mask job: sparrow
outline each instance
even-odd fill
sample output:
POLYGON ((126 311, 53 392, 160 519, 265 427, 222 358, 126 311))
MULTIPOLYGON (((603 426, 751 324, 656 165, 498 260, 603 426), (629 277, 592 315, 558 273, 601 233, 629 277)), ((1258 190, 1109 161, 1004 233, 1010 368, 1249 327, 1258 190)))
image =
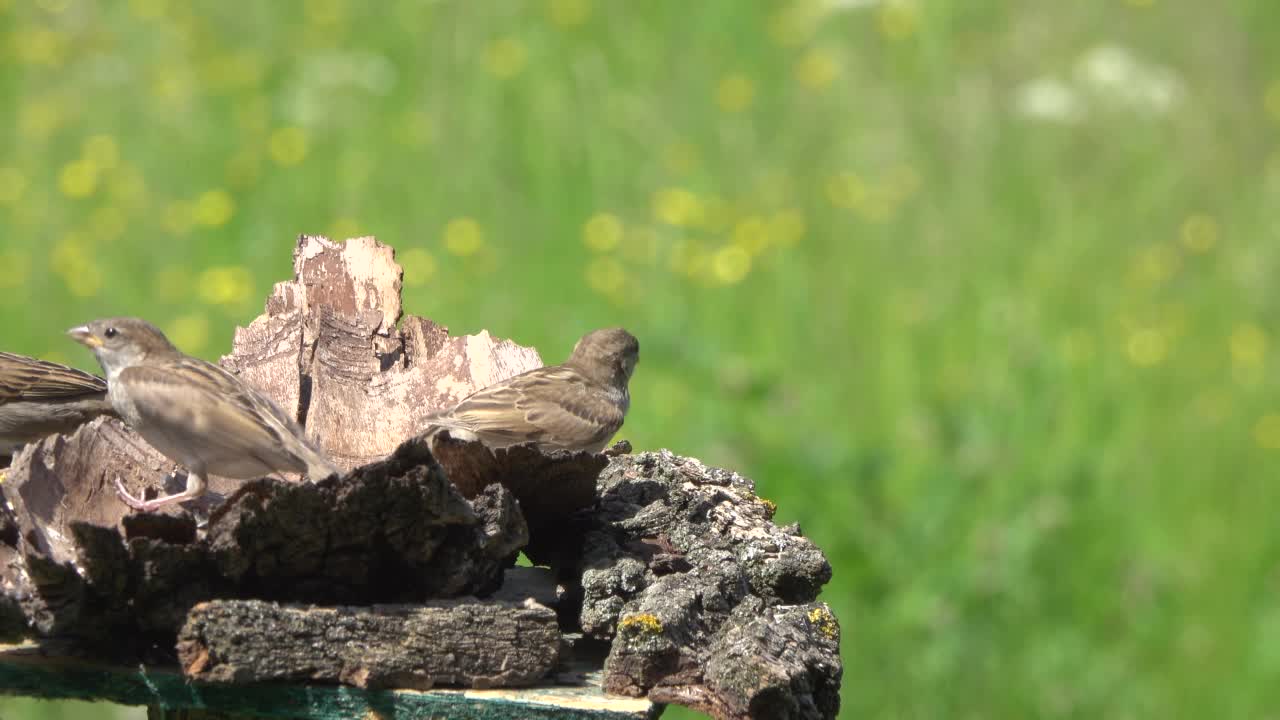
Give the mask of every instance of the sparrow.
POLYGON ((122 420, 157 450, 188 470, 185 491, 144 501, 129 494, 117 476, 116 489, 122 500, 132 508, 145 512, 200 496, 204 492, 208 474, 245 480, 281 471, 305 472, 312 482, 338 473, 336 467, 306 438, 298 424, 269 399, 220 366, 183 354, 155 327, 142 319, 125 317, 97 320, 68 331, 69 335, 92 350, 107 376, 107 397, 122 420))
POLYGON ((116 415, 107 397, 107 384, 103 379, 71 367, 7 352, 0 352, 0 456, 11 455, 24 445, 51 434, 69 433, 82 424, 100 415, 116 415))
POLYGON ((494 449, 531 442, 544 451, 559 450, 600 452, 622 425, 630 404, 628 382, 638 361, 639 344, 636 338, 621 327, 591 331, 578 341, 568 359, 563 364, 535 369, 486 387, 468 396, 451 409, 426 416, 427 435, 433 437, 441 430, 447 429, 452 437, 465 440, 479 440, 494 449))

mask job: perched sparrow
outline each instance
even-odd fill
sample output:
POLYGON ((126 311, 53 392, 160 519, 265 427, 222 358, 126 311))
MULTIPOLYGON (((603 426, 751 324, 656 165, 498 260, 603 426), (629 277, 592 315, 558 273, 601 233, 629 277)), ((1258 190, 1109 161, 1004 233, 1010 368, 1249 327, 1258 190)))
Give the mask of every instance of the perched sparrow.
POLYGON ((24 445, 51 434, 67 433, 97 416, 116 414, 106 396, 107 384, 103 379, 71 367, 0 351, 0 456, 12 454, 24 445))
POLYGON ((185 491, 147 501, 131 496, 117 477, 116 486, 121 499, 136 510, 149 511, 173 503, 194 499, 204 492, 207 473, 242 480, 281 471, 305 472, 312 481, 337 473, 337 469, 305 437, 299 425, 270 400, 218 365, 182 354, 156 327, 138 318, 113 318, 99 320, 67 331, 70 336, 92 349, 107 376, 109 399, 122 420, 159 451, 189 469, 185 491))
POLYGON ((620 327, 593 331, 581 338, 565 364, 534 369, 482 389, 467 397, 451 410, 435 413, 426 418, 431 434, 446 428, 454 438, 470 440, 478 439, 494 449, 532 441, 545 450, 583 450, 599 453, 622 425, 630 403, 628 382, 638 361, 639 345, 636 338, 620 327))

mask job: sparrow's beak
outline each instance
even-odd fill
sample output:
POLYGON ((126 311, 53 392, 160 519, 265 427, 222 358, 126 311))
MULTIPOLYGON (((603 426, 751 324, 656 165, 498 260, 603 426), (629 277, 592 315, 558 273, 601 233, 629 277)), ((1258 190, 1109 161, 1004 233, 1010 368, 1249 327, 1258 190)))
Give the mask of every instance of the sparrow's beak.
POLYGON ((92 349, 101 347, 102 341, 89 330, 88 326, 80 326, 68 330, 67 333, 71 338, 84 345, 92 349))

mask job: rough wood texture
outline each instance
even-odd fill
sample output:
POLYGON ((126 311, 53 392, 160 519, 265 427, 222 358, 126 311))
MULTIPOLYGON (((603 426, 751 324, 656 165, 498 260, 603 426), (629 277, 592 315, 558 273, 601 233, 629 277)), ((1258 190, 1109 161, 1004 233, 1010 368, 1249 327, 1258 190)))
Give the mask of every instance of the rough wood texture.
POLYGON ((543 365, 537 351, 482 333, 450 338, 446 328, 414 315, 401 320, 401 268, 395 263, 393 250, 371 238, 357 238, 338 244, 321 237, 301 236, 294 253, 295 280, 277 284, 266 304, 266 312, 236 334, 234 354, 223 358, 223 364, 272 396, 305 421, 308 432, 340 467, 348 469, 386 456, 407 439, 426 430, 421 419, 434 410, 450 407, 477 389, 543 365))
POLYGON ((377 605, 369 607, 288 606, 254 600, 218 600, 194 606, 177 639, 178 662, 187 676, 202 681, 241 683, 279 680, 337 682, 365 688, 429 689, 437 685, 459 685, 478 688, 530 686, 545 678, 559 661, 561 640, 554 611, 531 601, 519 603, 467 599, 435 601, 414 605, 377 605))
POLYGON ((565 520, 575 513, 593 505, 596 499, 596 480, 608 463, 608 457, 603 454, 559 451, 544 453, 532 445, 519 445, 493 450, 478 441, 465 441, 450 437, 446 430, 435 437, 433 449, 444 471, 465 497, 473 497, 491 483, 500 483, 516 496, 530 530, 531 541, 524 551, 533 563, 559 566, 562 549, 556 539, 565 520))
POLYGON ((597 509, 579 517, 579 621, 585 634, 613 640, 605 668, 606 691, 647 696, 656 702, 686 704, 720 718, 832 718, 839 708, 839 624, 824 605, 812 603, 832 572, 822 552, 795 527, 778 528, 771 521, 773 507, 756 496, 750 479, 666 451, 612 458, 599 480, 597 509))
MULTIPOLYGON (((646 700, 601 694, 598 663, 570 660, 569 671, 558 676, 555 683, 536 688, 479 690, 439 689, 425 691, 362 689, 348 686, 288 683, 237 684, 205 683, 188 679, 175 668, 116 666, 67 657, 47 644, 0 648, 0 693, 41 697, 115 702, 126 705, 146 705, 156 708, 156 717, 177 720, 187 711, 207 712, 219 717, 323 720, 448 718, 452 720, 644 720, 658 717, 659 710, 646 700)), ((208 716, 193 713, 192 720, 208 716)))
MULTIPOLYGON (((190 607, 208 599, 253 597, 300 602, 338 603, 395 602, 492 591, 500 585, 502 572, 527 539, 526 526, 512 495, 497 484, 469 501, 461 497, 436 464, 422 441, 409 441, 389 459, 316 484, 296 484, 264 479, 247 483, 213 514, 199 539, 190 516, 132 515, 120 528, 73 520, 59 525, 58 504, 24 504, 30 480, 20 474, 3 488, 14 497, 23 571, 13 580, 26 582, 34 591, 17 597, 38 635, 68 637, 118 653, 146 653, 150 647, 169 648, 190 607)), ((61 487, 74 498, 66 504, 84 503, 85 488, 64 477, 61 487)))

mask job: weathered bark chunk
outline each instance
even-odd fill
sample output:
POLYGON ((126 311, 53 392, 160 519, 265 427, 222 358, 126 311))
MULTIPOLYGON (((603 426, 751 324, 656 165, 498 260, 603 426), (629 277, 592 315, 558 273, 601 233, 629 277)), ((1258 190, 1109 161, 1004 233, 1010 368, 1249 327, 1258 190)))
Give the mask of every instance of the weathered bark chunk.
POLYGON ((284 680, 307 680, 355 685, 362 688, 385 687, 428 689, 437 685, 462 685, 474 688, 529 686, 548 676, 560 657, 560 635, 554 611, 531 601, 521 603, 465 599, 436 601, 415 605, 377 605, 366 607, 324 607, 286 606, 254 600, 217 600, 194 606, 177 639, 178 659, 185 675, 201 681, 242 683, 284 680))
POLYGON ((453 438, 444 432, 436 436, 434 443, 435 454, 445 472, 464 497, 473 497, 491 483, 499 483, 512 492, 519 501, 522 512, 529 526, 530 542, 524 553, 534 562, 541 564, 558 564, 566 520, 575 513, 593 505, 596 499, 596 479, 608 463, 608 457, 597 453, 556 451, 545 453, 532 444, 518 445, 492 450, 479 441, 465 441, 453 438))
POLYGON ((831 567, 819 549, 795 528, 779 528, 771 522, 773 507, 756 496, 750 479, 665 452, 614 457, 599 478, 597 509, 579 517, 582 549, 578 564, 582 602, 578 620, 586 635, 614 640, 605 667, 605 686, 608 691, 688 704, 723 718, 830 718, 836 715, 841 668, 838 652, 838 625, 825 606, 818 620, 801 622, 787 607, 812 602, 831 575, 831 567), (789 687, 794 707, 775 697, 781 686, 789 687), (747 649, 761 654, 759 662, 738 662, 747 649))
POLYGON ((69 520, 65 538, 30 505, 18 517, 22 563, 32 589, 28 615, 39 634, 68 637, 126 654, 145 650, 150 645, 170 646, 190 607, 208 599, 250 597, 298 602, 339 603, 398 602, 488 592, 500 586, 503 571, 527 539, 527 530, 514 498, 502 486, 492 484, 470 502, 460 496, 420 441, 410 441, 389 459, 360 468, 346 478, 332 478, 316 484, 287 483, 266 479, 248 482, 212 515, 202 537, 196 538, 190 517, 141 517, 125 522, 126 536, 116 528, 69 520))
POLYGON ((401 269, 394 261, 394 250, 368 237, 337 243, 321 237, 301 236, 294 254, 294 280, 277 284, 266 304, 266 312, 235 334, 235 351, 221 363, 265 391, 305 422, 307 431, 339 466, 347 470, 385 457, 406 440, 426 430, 422 419, 432 411, 450 407, 477 389, 543 365, 537 351, 482 333, 450 338, 445 327, 412 315, 401 321, 401 269))

